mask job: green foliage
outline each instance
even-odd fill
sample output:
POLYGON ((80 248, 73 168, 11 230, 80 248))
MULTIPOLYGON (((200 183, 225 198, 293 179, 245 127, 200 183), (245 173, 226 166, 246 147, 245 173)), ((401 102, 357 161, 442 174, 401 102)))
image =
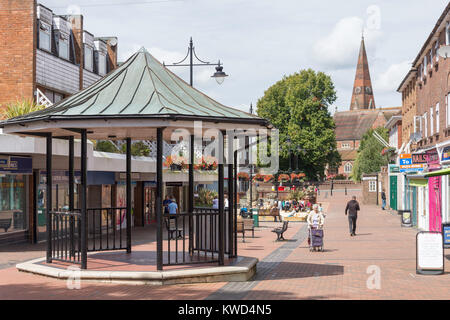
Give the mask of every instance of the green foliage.
POLYGON ((119 151, 115 145, 110 141, 104 140, 100 140, 96 142, 95 146, 95 150, 97 151, 114 153, 118 153, 119 151))
MULTIPOLYGON (((131 152, 132 156, 149 156, 150 152, 150 150, 148 146, 143 142, 141 141, 137 141, 139 142, 132 143, 131 148, 131 152)), ((123 144, 121 149, 122 153, 126 153, 126 144, 123 144)))
POLYGON ((268 89, 262 98, 258 100, 257 109, 258 115, 269 120, 280 132, 280 168, 286 170, 289 166, 289 147, 296 154, 300 155, 299 171, 305 172, 308 180, 315 180, 319 177, 323 177, 326 165, 337 166, 341 161, 337 148, 334 130, 335 126, 333 119, 327 108, 336 100, 336 92, 331 78, 323 72, 316 72, 311 69, 307 69, 283 78, 268 89), (291 140, 291 147, 285 142, 288 135, 291 140), (304 154, 297 149, 304 149, 304 154))
POLYGON ((16 102, 7 104, 6 106, 7 107, 2 110, 1 114, 4 118, 9 119, 16 117, 22 116, 29 113, 42 110, 43 109, 45 109, 45 106, 36 104, 33 99, 24 99, 22 100, 17 100, 16 102))
POLYGON ((381 153, 384 147, 373 135, 374 130, 381 135, 388 142, 388 131, 385 127, 380 127, 375 129, 369 129, 364 135, 362 139, 358 150, 358 154, 353 167, 351 176, 352 180, 357 182, 361 181, 362 174, 366 174, 379 172, 382 166, 388 165, 389 161, 389 154, 382 155, 381 153))
POLYGON ((295 190, 291 190, 288 196, 288 199, 291 200, 301 200, 307 195, 301 189, 297 189, 295 190))
POLYGON ((213 199, 219 195, 216 191, 203 188, 198 190, 198 196, 195 200, 195 205, 201 207, 212 207, 213 203, 213 199))

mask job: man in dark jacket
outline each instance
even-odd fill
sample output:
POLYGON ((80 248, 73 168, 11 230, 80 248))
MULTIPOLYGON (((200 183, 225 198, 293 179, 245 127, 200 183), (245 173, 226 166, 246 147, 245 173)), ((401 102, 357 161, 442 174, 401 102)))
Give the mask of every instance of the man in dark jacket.
POLYGON ((345 211, 345 215, 349 214, 348 215, 349 226, 350 236, 355 236, 356 227, 357 213, 360 209, 359 204, 356 200, 356 196, 353 196, 352 199, 347 204, 345 211))
POLYGON ((385 210, 386 204, 386 196, 385 191, 386 190, 382 189, 381 197, 382 201, 382 210, 385 210))

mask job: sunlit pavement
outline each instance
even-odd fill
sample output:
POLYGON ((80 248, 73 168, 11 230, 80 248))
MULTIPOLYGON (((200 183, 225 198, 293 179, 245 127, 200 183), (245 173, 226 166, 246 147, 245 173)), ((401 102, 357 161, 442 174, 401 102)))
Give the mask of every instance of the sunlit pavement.
MULTIPOLYGON (((375 206, 361 206, 356 237, 349 237, 347 219, 344 213, 345 204, 354 193, 359 197, 360 193, 353 191, 346 196, 341 190, 332 195, 322 190, 319 201, 323 202, 327 212, 325 227, 324 252, 310 252, 305 240, 306 230, 304 223, 291 223, 285 235, 286 242, 275 242, 276 235, 269 231, 278 223, 262 222, 255 234, 255 238, 247 237, 244 244, 239 236, 239 255, 258 257, 258 275, 251 281, 243 283, 211 283, 163 286, 127 285, 104 283, 81 282, 81 289, 68 289, 66 281, 58 280, 19 272, 13 267, 9 267, 8 261, 13 260, 17 262, 43 255, 43 245, 37 247, 21 246, 23 252, 17 253, 0 248, 0 293, 0 299, 200 299, 449 299, 450 275, 449 265, 450 251, 446 251, 446 274, 437 276, 416 275, 415 270, 415 229, 401 228, 399 217, 382 210, 375 206)), ((136 232, 136 239, 142 242, 144 229, 136 232)))

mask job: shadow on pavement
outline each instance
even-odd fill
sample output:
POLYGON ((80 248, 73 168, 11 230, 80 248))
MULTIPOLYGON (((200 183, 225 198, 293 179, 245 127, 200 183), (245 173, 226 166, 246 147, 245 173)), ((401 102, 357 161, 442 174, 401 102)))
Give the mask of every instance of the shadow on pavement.
MULTIPOLYGON (((311 263, 305 263, 285 262, 279 263, 275 262, 272 264, 279 264, 272 271, 265 275, 263 280, 295 279, 313 277, 322 277, 340 275, 344 275, 344 266, 340 265, 315 264, 311 263)), ((270 264, 273 262, 265 262, 264 267, 270 268, 270 264)), ((258 278, 258 275, 255 277, 258 278)))

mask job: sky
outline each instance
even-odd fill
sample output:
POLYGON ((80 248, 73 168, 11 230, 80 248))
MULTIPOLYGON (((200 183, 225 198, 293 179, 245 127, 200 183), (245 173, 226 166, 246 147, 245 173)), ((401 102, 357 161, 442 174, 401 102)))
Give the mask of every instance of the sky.
MULTIPOLYGON (((210 77, 215 71, 213 66, 202 66, 194 68, 194 87, 225 105, 248 111, 251 102, 255 108, 257 102, 268 88, 283 77, 308 68, 324 72, 332 77, 337 93, 337 101, 328 108, 330 112, 349 110, 357 59, 363 32, 368 57, 376 107, 401 107, 401 95, 396 90, 447 4, 446 0, 385 0, 377 1, 355 0, 328 0, 314 1, 292 0, 71 0, 39 0, 56 14, 83 13, 85 29, 96 36, 118 36, 119 60, 124 61, 143 46, 154 56, 167 64, 177 62, 186 56, 190 37, 193 38, 196 54, 201 60, 216 63, 220 59, 228 76, 221 86, 210 77)), ((172 71, 189 82, 189 68, 171 67, 172 71)))

